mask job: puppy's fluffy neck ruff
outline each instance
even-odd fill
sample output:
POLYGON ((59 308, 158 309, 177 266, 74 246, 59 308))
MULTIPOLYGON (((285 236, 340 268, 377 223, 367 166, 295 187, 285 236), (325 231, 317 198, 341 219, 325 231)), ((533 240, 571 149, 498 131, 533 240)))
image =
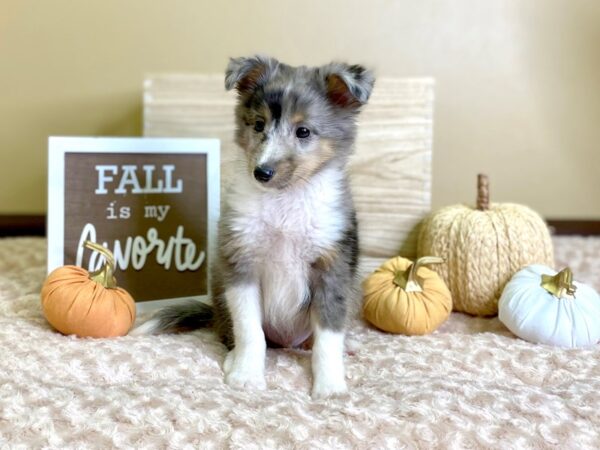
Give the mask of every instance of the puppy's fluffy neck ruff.
POLYGON ((246 173, 240 175, 232 187, 227 198, 227 206, 231 213, 226 225, 236 236, 236 242, 242 245, 245 254, 255 267, 255 273, 260 282, 262 296, 261 303, 264 331, 269 340, 288 347, 298 345, 310 335, 310 326, 307 303, 309 297, 308 282, 311 265, 322 253, 333 247, 341 240, 348 225, 348 217, 344 203, 349 201, 346 186, 346 174, 340 166, 328 165, 310 178, 285 189, 264 189, 246 173))

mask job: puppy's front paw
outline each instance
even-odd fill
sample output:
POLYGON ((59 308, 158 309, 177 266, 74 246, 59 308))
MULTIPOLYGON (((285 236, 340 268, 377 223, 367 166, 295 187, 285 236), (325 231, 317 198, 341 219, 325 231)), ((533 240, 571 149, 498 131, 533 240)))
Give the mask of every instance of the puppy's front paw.
POLYGON ((321 399, 330 397, 336 395, 343 394, 347 392, 347 386, 345 381, 343 377, 337 379, 332 377, 329 378, 325 377, 320 377, 313 382, 312 396, 313 399, 321 399))
POLYGON ((266 390, 266 383, 264 375, 262 371, 248 370, 245 368, 238 368, 234 367, 225 377, 225 382, 231 387, 237 389, 243 389, 266 390))
POLYGON ((262 390, 266 389, 266 383, 264 373, 264 369, 262 361, 258 364, 255 361, 251 363, 241 358, 236 357, 235 351, 231 350, 228 354, 224 362, 225 382, 231 387, 237 389, 249 389, 262 390))

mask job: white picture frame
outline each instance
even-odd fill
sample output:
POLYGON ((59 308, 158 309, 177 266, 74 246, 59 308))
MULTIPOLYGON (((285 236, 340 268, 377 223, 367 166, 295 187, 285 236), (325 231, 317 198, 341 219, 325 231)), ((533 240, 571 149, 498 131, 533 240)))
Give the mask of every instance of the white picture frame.
POLYGON ((101 154, 128 155, 139 158, 149 155, 167 155, 171 158, 181 155, 206 155, 206 199, 207 205, 206 240, 207 244, 206 255, 206 295, 186 296, 136 302, 136 307, 139 314, 161 306, 174 304, 191 298, 209 303, 210 279, 208 272, 216 255, 218 218, 220 214, 220 141, 216 139, 192 138, 160 138, 80 137, 49 137, 48 150, 48 202, 47 225, 48 250, 47 268, 49 272, 65 264, 65 213, 67 209, 65 202, 66 184, 65 163, 67 155, 71 153, 84 154, 84 159, 89 156, 91 164, 101 154))

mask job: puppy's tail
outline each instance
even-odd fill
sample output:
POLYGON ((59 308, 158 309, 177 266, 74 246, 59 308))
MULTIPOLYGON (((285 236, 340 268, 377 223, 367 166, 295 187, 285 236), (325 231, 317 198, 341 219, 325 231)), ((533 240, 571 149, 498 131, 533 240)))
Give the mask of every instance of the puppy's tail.
POLYGON ((214 311, 211 305, 195 300, 191 300, 184 303, 167 307, 160 310, 149 320, 131 331, 128 335, 146 335, 168 333, 173 333, 196 330, 196 329, 209 327, 213 324, 214 311))

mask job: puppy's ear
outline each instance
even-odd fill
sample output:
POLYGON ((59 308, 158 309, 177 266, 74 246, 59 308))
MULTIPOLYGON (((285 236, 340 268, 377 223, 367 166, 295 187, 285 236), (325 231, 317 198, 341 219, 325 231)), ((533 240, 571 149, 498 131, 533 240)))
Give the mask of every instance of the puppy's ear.
POLYGON ((266 82, 278 66, 279 62, 273 58, 261 56, 248 57, 231 58, 227 67, 225 75, 225 86, 226 90, 230 90, 235 87, 239 93, 244 93, 252 91, 266 82))
POLYGON ((367 103, 372 91, 375 79, 372 72, 359 65, 350 65, 343 63, 332 63, 320 68, 320 74, 324 79, 327 96, 334 105, 344 108, 357 108, 367 103))

